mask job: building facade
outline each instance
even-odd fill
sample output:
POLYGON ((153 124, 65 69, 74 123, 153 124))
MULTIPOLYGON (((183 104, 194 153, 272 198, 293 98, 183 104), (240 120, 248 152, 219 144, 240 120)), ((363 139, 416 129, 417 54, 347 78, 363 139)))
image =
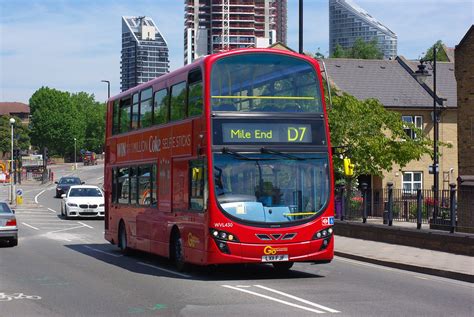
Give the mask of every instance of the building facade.
POLYGON ((329 45, 330 55, 331 57, 338 43, 343 49, 351 48, 356 40, 360 37, 364 42, 369 42, 376 38, 379 50, 383 53, 384 59, 394 59, 397 55, 397 35, 378 21, 363 9, 358 6, 350 0, 329 0, 329 45))
POLYGON ((247 47, 267 47, 278 41, 286 45, 287 29, 287 0, 185 0, 185 9, 184 50, 184 63, 188 64, 199 57, 225 50, 247 47))
POLYGON ((142 16, 143 17, 122 16, 122 40, 121 63, 121 90, 124 91, 145 82, 169 72, 169 55, 168 46, 166 41, 151 18, 142 16))

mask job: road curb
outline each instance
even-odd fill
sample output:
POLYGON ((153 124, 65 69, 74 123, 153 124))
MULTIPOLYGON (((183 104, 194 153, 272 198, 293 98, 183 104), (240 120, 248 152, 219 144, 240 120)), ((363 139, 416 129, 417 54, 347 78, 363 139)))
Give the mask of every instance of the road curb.
POLYGON ((374 264, 384 266, 415 272, 425 274, 441 277, 448 278, 471 283, 474 283, 474 275, 444 270, 424 267, 408 264, 381 260, 352 254, 343 252, 335 251, 334 254, 341 257, 374 264))

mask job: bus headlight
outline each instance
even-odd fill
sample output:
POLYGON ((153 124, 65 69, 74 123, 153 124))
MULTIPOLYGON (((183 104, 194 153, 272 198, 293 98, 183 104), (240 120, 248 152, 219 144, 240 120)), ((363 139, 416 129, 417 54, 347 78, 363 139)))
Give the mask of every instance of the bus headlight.
POLYGON ((210 231, 212 237, 218 240, 224 241, 237 242, 239 241, 237 237, 233 234, 223 231, 211 228, 210 231))
POLYGON ((321 230, 315 233, 313 237, 313 240, 316 240, 323 239, 321 246, 319 250, 320 251, 325 250, 328 246, 330 242, 331 238, 333 234, 333 229, 334 228, 330 227, 329 228, 321 230))

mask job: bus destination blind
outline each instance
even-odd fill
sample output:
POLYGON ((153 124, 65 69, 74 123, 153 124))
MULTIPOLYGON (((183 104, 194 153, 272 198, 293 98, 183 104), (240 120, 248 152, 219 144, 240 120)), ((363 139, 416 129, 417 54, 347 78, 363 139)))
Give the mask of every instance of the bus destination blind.
POLYGON ((311 124, 272 123, 260 123, 241 122, 239 123, 222 123, 222 139, 223 143, 303 143, 312 143, 312 137, 311 124))

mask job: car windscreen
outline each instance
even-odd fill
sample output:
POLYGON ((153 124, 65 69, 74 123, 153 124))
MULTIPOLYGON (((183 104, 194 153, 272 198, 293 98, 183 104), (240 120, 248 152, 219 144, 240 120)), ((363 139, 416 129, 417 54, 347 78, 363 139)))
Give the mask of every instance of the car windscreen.
POLYGON ((62 178, 59 183, 60 184, 81 184, 81 182, 79 178, 62 178))
POLYGON ((12 212, 8 205, 5 203, 0 203, 0 214, 12 214, 12 212))
POLYGON ((100 190, 96 188, 74 188, 70 190, 69 197, 102 197, 102 194, 100 190))

